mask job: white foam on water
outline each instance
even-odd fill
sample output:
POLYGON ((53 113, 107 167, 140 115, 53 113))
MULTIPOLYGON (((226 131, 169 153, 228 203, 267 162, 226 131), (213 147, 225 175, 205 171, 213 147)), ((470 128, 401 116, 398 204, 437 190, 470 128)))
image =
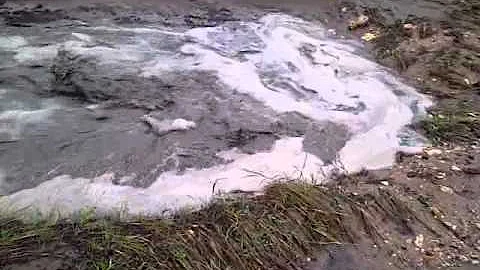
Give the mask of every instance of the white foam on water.
POLYGON ((30 62, 35 62, 52 59, 56 57, 58 51, 59 45, 46 45, 48 46, 36 47, 32 46, 28 46, 22 47, 17 49, 14 58, 17 61, 21 63, 30 62))
MULTIPOLYGON (((180 36, 185 42, 177 52, 163 53, 142 37, 138 37, 138 44, 117 44, 114 48, 97 46, 86 46, 85 40, 69 41, 59 46, 75 53, 97 57, 102 61, 119 63, 132 61, 141 67, 143 76, 161 76, 174 70, 190 70, 213 71, 217 73, 219 82, 228 88, 251 96, 279 112, 298 112, 317 121, 328 121, 346 125, 353 136, 339 153, 337 163, 341 163, 347 172, 388 167, 394 162, 394 155, 398 150, 415 151, 420 148, 400 145, 399 132, 417 115, 422 114, 431 101, 408 86, 399 81, 386 69, 356 54, 357 47, 328 37, 323 27, 290 16, 276 14, 264 16, 259 22, 232 22, 218 27, 198 28, 182 32, 143 28, 92 28, 101 31, 126 31, 143 35, 147 33, 157 41, 166 35, 180 36), (157 58, 150 59, 144 55, 153 53, 157 58)), ((231 163, 202 170, 189 170, 180 175, 173 172, 162 173, 150 187, 144 189, 112 184, 113 174, 94 179, 73 179, 65 175, 46 182, 33 189, 19 191, 0 200, 20 208, 34 205, 44 212, 61 209, 65 213, 71 213, 85 207, 95 207, 102 211, 123 207, 133 214, 159 214, 165 209, 201 204, 211 199, 215 191, 250 190, 259 190, 272 181, 285 176, 293 178, 308 175, 321 181, 332 166, 324 166, 321 160, 302 149, 302 138, 284 138, 278 140, 271 151, 249 155, 229 151, 218 154, 232 159, 231 163)))
POLYGON ((14 50, 27 45, 28 44, 27 40, 23 37, 19 36, 11 36, 9 37, 0 37, 0 49, 10 51, 10 50, 14 50))
POLYGON ((15 93, 12 97, 7 94, 18 92, 10 89, 0 89, 0 107, 4 110, 0 112, 0 141, 14 141, 22 138, 24 127, 31 124, 43 123, 47 121, 52 112, 56 109, 60 108, 60 106, 51 100, 45 100, 37 101, 36 96, 28 96, 22 95, 15 97, 15 93), (31 104, 32 100, 27 99, 33 98, 33 104, 31 104))
POLYGON ((389 166, 393 163, 395 153, 400 150, 413 150, 399 145, 398 132, 407 124, 411 122, 414 115, 412 106, 419 115, 431 104, 430 100, 419 94, 412 88, 398 81, 388 70, 369 60, 355 54, 357 47, 328 38, 323 28, 286 15, 268 15, 261 19, 259 23, 244 23, 208 28, 195 28, 185 34, 195 41, 185 45, 180 49, 182 54, 172 59, 161 58, 150 67, 144 69, 144 76, 160 75, 167 70, 178 69, 212 70, 217 73, 220 81, 237 91, 249 94, 279 112, 290 112, 295 111, 320 121, 326 120, 347 125, 354 136, 340 153, 340 161, 350 173, 364 168, 373 169, 389 166), (394 92, 401 91, 401 96, 394 92))
POLYGON ((266 185, 283 177, 298 177, 303 175, 322 180, 323 174, 321 170, 323 162, 316 157, 302 151, 302 138, 286 138, 277 141, 272 151, 250 155, 230 151, 230 156, 235 157, 234 161, 228 164, 201 170, 190 170, 180 175, 171 172, 163 173, 149 188, 140 188, 112 185, 112 181, 115 177, 113 173, 103 175, 94 179, 77 178, 73 179, 68 176, 59 176, 32 189, 26 189, 0 199, 0 205, 7 205, 14 208, 22 208, 31 207, 43 213, 49 213, 56 211, 68 215, 80 210, 85 207, 94 207, 100 212, 107 212, 117 209, 122 209, 130 214, 160 214, 166 209, 174 210, 184 207, 197 207, 209 201, 212 197, 220 192, 227 192, 235 190, 257 191, 266 185))
POLYGON ((81 33, 72 33, 72 36, 80 40, 81 41, 88 42, 92 42, 93 40, 93 38, 89 35, 81 33))
POLYGON ((6 140, 10 140, 14 141, 22 138, 24 127, 31 124, 41 123, 47 121, 49 117, 52 113, 54 109, 59 108, 55 106, 51 106, 51 107, 34 110, 11 110, 5 111, 0 113, 0 135, 1 135, 0 139, 6 140))

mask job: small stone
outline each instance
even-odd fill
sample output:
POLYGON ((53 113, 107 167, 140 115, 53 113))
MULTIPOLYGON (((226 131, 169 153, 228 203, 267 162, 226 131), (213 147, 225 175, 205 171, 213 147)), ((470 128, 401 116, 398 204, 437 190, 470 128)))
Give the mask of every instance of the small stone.
POLYGON ((475 223, 476 228, 480 230, 480 223, 475 223))
POLYGON ((471 84, 469 79, 467 78, 465 78, 464 81, 466 85, 470 85, 471 84))
POLYGON ((416 28, 416 26, 410 23, 406 23, 408 24, 404 24, 403 26, 405 30, 411 30, 416 28))
POLYGON ((430 79, 434 82, 436 82, 438 80, 435 78, 430 79))
POLYGON ((430 150, 425 150, 425 153, 429 156, 433 156, 440 155, 442 154, 442 150, 438 149, 428 149, 430 150))
POLYGON ((479 265, 480 263, 480 261, 478 260, 473 260, 471 261, 472 265, 479 265))
POLYGON ((435 207, 431 207, 432 214, 433 214, 435 218, 443 218, 443 214, 442 213, 439 209, 435 207))
POLYGON ((409 178, 413 178, 413 177, 417 176, 417 172, 413 171, 408 171, 410 172, 407 172, 406 176, 409 178))
POLYGON ((445 186, 440 186, 440 190, 445 193, 450 194, 454 194, 454 192, 452 188, 445 186))
POLYGON ((349 28, 350 30, 354 30, 358 28, 365 27, 368 23, 370 18, 364 15, 360 15, 359 17, 354 20, 350 21, 349 24, 349 28))
POLYGON ((336 30, 334 29, 328 29, 328 33, 331 35, 336 35, 336 30))
POLYGON ((453 165, 452 164, 451 169, 454 171, 462 171, 462 169, 457 166, 453 165))
POLYGON ((457 226, 450 222, 444 221, 443 224, 450 229, 454 231, 457 229, 457 226))
POLYGON ((390 185, 388 181, 381 181, 380 183, 384 186, 389 186, 390 185))
POLYGON ((421 248, 423 245, 424 241, 424 237, 421 233, 420 235, 416 236, 414 243, 416 247, 421 248))
POLYGON ((437 179, 445 179, 446 175, 445 173, 441 172, 439 173, 434 177, 437 179))
POLYGON ((465 262, 469 261, 468 257, 464 255, 459 255, 458 258, 460 260, 464 262, 465 262))
POLYGON ((344 7, 340 10, 344 13, 347 12, 348 9, 346 8, 348 7, 344 7))

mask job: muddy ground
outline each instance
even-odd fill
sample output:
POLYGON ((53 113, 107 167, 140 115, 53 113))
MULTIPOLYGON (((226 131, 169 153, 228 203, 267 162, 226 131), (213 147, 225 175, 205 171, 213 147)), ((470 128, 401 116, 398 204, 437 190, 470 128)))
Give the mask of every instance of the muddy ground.
MULTIPOLYGON (((196 25, 208 26, 239 16, 256 16, 269 11, 282 11, 309 19, 320 20, 341 35, 360 38, 366 33, 373 33, 378 38, 366 43, 371 52, 371 56, 384 65, 394 68, 406 81, 436 98, 436 105, 432 110, 431 117, 417 127, 436 145, 426 150, 424 154, 410 156, 399 154, 397 163, 392 169, 379 172, 366 172, 357 176, 341 178, 329 188, 337 190, 363 204, 369 211, 364 216, 375 221, 370 233, 360 233, 352 245, 330 246, 318 253, 304 268, 313 270, 368 269, 480 269, 480 152, 477 145, 480 128, 478 117, 480 112, 480 2, 475 0, 453 1, 360 1, 356 2, 338 1, 266 1, 227 1, 206 3, 199 1, 142 1, 134 6, 128 1, 116 1, 112 4, 84 1, 80 4, 71 1, 11 1, 0 8, 2 18, 8 25, 23 28, 31 24, 46 23, 67 16, 86 16, 96 18, 102 17, 104 13, 118 13, 118 22, 124 24, 141 20, 147 23, 157 23, 158 16, 144 16, 145 9, 169 16, 162 16, 162 23, 184 27, 196 25), (354 31, 347 30, 350 20, 357 18, 361 13, 369 17, 369 24, 354 31), (256 12, 247 12, 253 8, 256 12)), ((69 269, 53 258, 63 257, 53 252, 45 254, 42 259, 33 259, 27 255, 20 260, 3 257, 1 261, 7 269, 69 269)))

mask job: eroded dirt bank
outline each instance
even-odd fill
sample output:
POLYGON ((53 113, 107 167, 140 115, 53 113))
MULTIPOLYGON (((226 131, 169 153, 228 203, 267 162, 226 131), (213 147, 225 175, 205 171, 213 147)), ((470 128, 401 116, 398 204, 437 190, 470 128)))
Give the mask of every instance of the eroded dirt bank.
POLYGON ((479 269, 480 223, 479 213, 480 173, 479 152, 477 148, 479 104, 478 100, 480 61, 479 31, 480 3, 473 1, 413 1, 398 3, 375 1, 364 3, 295 1, 295 3, 274 1, 231 3, 174 2, 142 2, 133 7, 131 3, 114 2, 115 9, 111 4, 86 2, 80 8, 75 2, 53 1, 37 6, 41 1, 27 1, 29 9, 23 10, 22 1, 15 1, 17 11, 6 9, 2 12, 4 21, 12 26, 28 28, 28 24, 44 23, 71 15, 68 10, 73 9, 83 16, 100 18, 106 13, 119 13, 118 21, 126 24, 143 20, 147 23, 157 23, 158 16, 145 16, 145 10, 156 10, 163 15, 162 22, 182 27, 190 25, 212 26, 219 22, 233 18, 231 13, 255 17, 267 11, 283 11, 309 19, 320 19, 340 35, 352 35, 359 38, 367 32, 379 37, 367 44, 371 49, 371 57, 397 70, 399 74, 419 89, 437 98, 431 118, 418 127, 437 145, 423 154, 412 156, 399 154, 396 166, 390 170, 342 178, 331 186, 312 190, 284 187, 285 191, 271 190, 271 196, 257 200, 246 198, 246 203, 224 204, 219 210, 214 207, 186 217, 179 216, 173 223, 159 229, 164 221, 127 224, 103 225, 86 214, 76 231, 70 222, 54 226, 31 228, 9 220, 3 222, 0 265, 12 269, 112 269, 142 266, 172 269, 240 269, 338 269, 479 269), (289 244, 248 252, 237 258, 229 257, 232 253, 216 246, 234 233, 233 244, 223 246, 240 251, 267 245, 272 241, 289 244), (371 19, 369 25, 352 32, 347 30, 348 22, 363 13, 371 19), (313 239, 318 242, 353 242, 354 245, 329 245, 325 248, 306 244, 313 239), (344 213, 353 219, 352 228, 343 228, 337 222, 344 213), (319 201, 298 201, 292 198, 301 194, 313 196, 319 201), (163 255, 166 261, 155 262, 150 255, 150 250, 163 255), (164 235, 167 227, 174 240, 150 237, 164 235), (248 246, 237 245, 243 234, 249 237, 248 246), (213 260, 202 261, 197 252, 206 252, 213 260), (320 228, 321 233, 311 239, 300 237, 315 235, 311 228, 320 228), (309 210, 321 213, 313 218, 303 212, 309 210), (254 227, 249 223, 263 221, 265 217, 270 221, 254 227), (260 261, 241 264, 242 259, 254 260, 256 256, 260 261), (255 204, 264 204, 266 208, 250 210, 255 204), (75 233, 79 236, 74 239, 61 235, 75 233), (333 197, 318 197, 324 190, 333 197), (275 207, 284 207, 279 218, 275 207), (161 247, 165 242, 172 241, 166 250, 161 247), (287 226, 298 226, 298 231, 293 232, 287 226), (131 246, 125 239, 136 239, 131 246), (333 209, 325 207, 327 201, 333 205, 333 209), (204 239, 201 244, 195 245, 197 239, 204 239), (190 250, 182 250, 186 246, 195 246, 190 250), (52 232, 62 236, 52 238, 52 232), (258 13, 250 11, 253 5, 258 13))

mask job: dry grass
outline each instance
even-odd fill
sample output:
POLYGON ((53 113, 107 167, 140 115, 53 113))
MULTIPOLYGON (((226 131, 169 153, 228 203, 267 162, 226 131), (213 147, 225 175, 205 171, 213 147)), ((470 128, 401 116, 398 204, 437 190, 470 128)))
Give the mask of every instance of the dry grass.
POLYGON ((265 190, 265 194, 260 196, 218 200, 200 211, 180 213, 169 219, 140 219, 127 222, 112 218, 97 219, 92 211, 84 211, 72 220, 63 220, 52 223, 45 221, 29 224, 13 219, 3 219, 0 223, 0 266, 10 265, 48 256, 56 256, 77 269, 203 269, 207 270, 244 269, 299 269, 307 257, 313 256, 326 245, 336 245, 346 242, 355 242, 365 236, 383 241, 377 231, 379 215, 401 223, 412 219, 410 210, 389 193, 379 193, 375 195, 355 196, 347 194, 338 188, 296 183, 274 184, 265 190))
POLYGON ((203 210, 191 213, 180 213, 170 219, 139 219, 135 221, 123 222, 109 218, 97 219, 91 212, 85 211, 73 220, 61 220, 52 224, 46 221, 30 224, 26 224, 15 219, 3 219, 0 224, 0 265, 4 265, 26 261, 49 255, 60 249, 72 250, 80 263, 74 263, 81 269, 252 269, 297 269, 305 258, 314 254, 317 249, 328 244, 338 244, 343 241, 352 241, 354 237, 351 229, 345 227, 355 204, 342 195, 322 187, 305 184, 279 184, 270 186, 262 196, 251 198, 224 199, 213 203, 203 210))

